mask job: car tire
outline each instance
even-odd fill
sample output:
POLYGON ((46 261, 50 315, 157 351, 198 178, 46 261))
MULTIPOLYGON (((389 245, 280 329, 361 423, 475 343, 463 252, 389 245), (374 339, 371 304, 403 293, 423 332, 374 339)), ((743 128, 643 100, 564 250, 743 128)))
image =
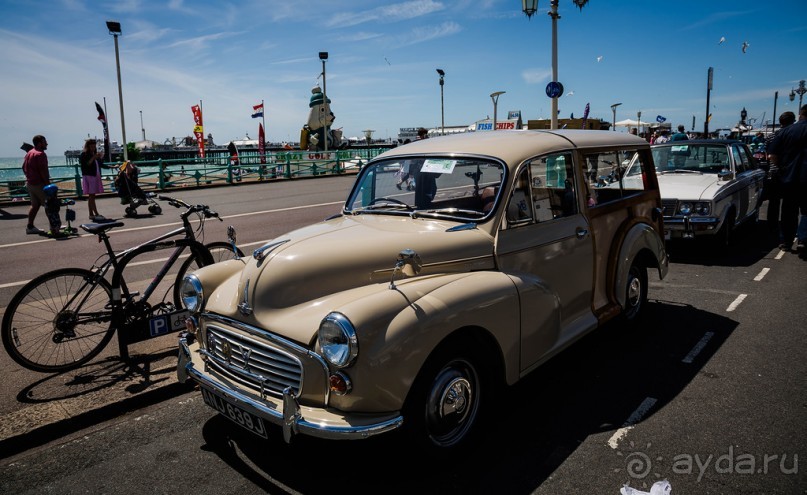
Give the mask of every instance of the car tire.
POLYGON ((648 288, 648 278, 647 269, 637 261, 635 259, 628 272, 625 284, 625 306, 622 315, 623 322, 630 325, 634 324, 640 320, 647 302, 648 288))
POLYGON ((470 443, 474 427, 481 417, 483 396, 487 391, 485 372, 480 366, 483 361, 480 354, 471 350, 470 346, 447 345, 438 350, 429 358, 416 379, 404 405, 404 425, 403 432, 405 441, 411 441, 431 452, 442 451, 470 443))

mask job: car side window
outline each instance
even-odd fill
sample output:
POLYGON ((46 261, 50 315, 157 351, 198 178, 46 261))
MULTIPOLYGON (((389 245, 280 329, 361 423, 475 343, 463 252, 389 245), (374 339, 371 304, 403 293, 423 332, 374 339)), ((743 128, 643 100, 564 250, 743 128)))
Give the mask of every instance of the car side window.
POLYGON ((749 160, 747 155, 742 147, 736 145, 732 145, 732 153, 734 160, 737 174, 747 171, 749 168, 749 160))
POLYGON ((540 222, 573 215, 578 213, 576 188, 575 187, 573 159, 571 153, 566 152, 544 156, 532 161, 529 166, 531 180, 530 182, 535 218, 540 222))

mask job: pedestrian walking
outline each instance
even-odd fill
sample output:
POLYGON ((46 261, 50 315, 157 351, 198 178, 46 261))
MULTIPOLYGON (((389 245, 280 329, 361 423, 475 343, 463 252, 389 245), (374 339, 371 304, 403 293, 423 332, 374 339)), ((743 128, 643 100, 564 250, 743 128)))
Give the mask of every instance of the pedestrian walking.
MULTIPOLYGON (((772 163, 779 167, 779 173, 781 180, 783 201, 781 222, 783 239, 780 248, 787 251, 791 251, 798 226, 798 214, 807 215, 807 105, 800 107, 798 121, 777 133, 772 140, 769 152, 772 163)), ((807 239, 800 239, 802 247, 807 239)))
POLYGON ((32 140, 34 147, 26 153, 22 167, 26 178, 26 187, 28 191, 31 203, 28 215, 28 220, 26 230, 26 234, 40 234, 44 232, 34 226, 34 221, 41 206, 45 204, 46 199, 44 187, 50 184, 50 180, 47 155, 46 152, 48 144, 46 138, 41 135, 35 135, 32 140))

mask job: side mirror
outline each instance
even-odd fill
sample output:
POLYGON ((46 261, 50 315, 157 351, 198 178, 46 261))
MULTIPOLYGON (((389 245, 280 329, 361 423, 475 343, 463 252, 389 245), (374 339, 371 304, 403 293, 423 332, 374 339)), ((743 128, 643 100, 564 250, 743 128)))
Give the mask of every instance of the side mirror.
POLYGON ((734 179, 735 175, 731 170, 725 168, 718 173, 718 176, 719 180, 723 180, 726 181, 734 179))

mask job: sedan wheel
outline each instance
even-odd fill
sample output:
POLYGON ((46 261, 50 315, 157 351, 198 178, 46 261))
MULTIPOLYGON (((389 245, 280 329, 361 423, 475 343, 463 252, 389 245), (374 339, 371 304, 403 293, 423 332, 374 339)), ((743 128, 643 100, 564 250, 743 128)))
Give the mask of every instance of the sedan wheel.
POLYGON ((624 312, 624 319, 629 322, 635 321, 640 315, 647 300, 648 284, 647 269, 635 263, 631 267, 629 271, 626 283, 626 300, 624 312))

